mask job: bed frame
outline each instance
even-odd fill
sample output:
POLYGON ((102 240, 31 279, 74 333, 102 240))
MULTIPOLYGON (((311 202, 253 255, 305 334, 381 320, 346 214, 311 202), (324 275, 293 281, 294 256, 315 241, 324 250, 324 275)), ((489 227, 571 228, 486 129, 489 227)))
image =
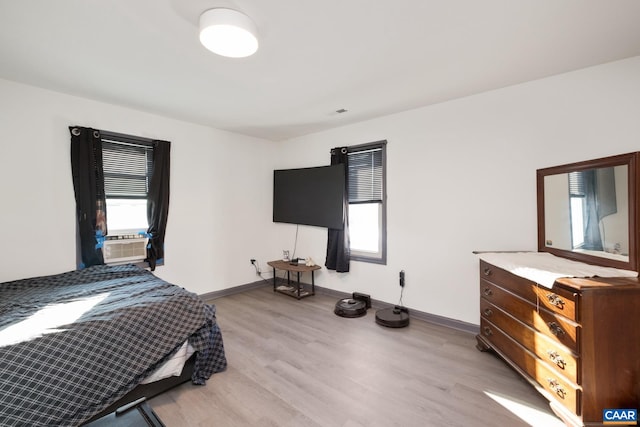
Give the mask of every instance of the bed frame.
POLYGON ((148 400, 155 396, 184 383, 191 380, 192 375, 195 362, 195 353, 186 361, 184 366, 180 375, 170 377, 151 383, 139 385, 121 398, 85 422, 85 424, 102 417, 114 411, 120 407, 144 397, 148 400))

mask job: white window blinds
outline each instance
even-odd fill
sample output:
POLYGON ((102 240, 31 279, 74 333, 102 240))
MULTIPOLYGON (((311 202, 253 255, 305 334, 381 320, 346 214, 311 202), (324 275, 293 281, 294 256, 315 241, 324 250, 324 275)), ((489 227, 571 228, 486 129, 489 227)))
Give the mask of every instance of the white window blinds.
POLYGON ((374 148, 361 151, 356 151, 348 154, 348 187, 349 203, 371 203, 376 202, 381 203, 383 200, 383 167, 382 148, 374 148))
POLYGON ((575 172, 569 172, 569 191, 571 197, 585 197, 585 188, 584 175, 582 171, 575 172))
POLYGON ((146 199, 153 167, 153 150, 152 146, 133 144, 110 140, 103 138, 102 143, 103 164, 105 187, 105 194, 107 198, 117 198, 146 199))

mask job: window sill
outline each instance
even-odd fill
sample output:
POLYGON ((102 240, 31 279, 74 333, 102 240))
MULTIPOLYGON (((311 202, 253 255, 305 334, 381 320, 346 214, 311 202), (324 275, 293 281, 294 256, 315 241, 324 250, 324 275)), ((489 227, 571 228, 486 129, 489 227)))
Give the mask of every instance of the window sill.
POLYGON ((350 257, 350 261, 354 261, 371 263, 375 264, 386 265, 386 257, 378 258, 380 257, 369 257, 361 255, 353 255, 353 253, 350 257))
MULTIPOLYGON (((119 262, 113 263, 104 263, 107 265, 114 265, 112 266, 121 265, 125 265, 130 264, 145 269, 150 269, 150 266, 148 262, 141 260, 139 261, 123 262, 117 263, 119 262)), ((163 266, 164 266, 164 260, 160 260, 156 262, 156 267, 163 266)))

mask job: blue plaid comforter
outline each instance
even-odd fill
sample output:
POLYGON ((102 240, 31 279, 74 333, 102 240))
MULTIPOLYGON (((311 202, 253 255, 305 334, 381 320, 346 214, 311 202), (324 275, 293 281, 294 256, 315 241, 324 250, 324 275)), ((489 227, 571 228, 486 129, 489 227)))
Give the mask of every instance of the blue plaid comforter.
POLYGON ((156 277, 149 271, 131 265, 119 266, 98 266, 51 276, 19 280, 0 284, 0 426, 78 425, 122 397, 175 353, 187 338, 196 351, 195 370, 191 381, 201 385, 214 373, 226 369, 226 361, 221 334, 215 318, 215 307, 203 303, 196 295, 156 277))

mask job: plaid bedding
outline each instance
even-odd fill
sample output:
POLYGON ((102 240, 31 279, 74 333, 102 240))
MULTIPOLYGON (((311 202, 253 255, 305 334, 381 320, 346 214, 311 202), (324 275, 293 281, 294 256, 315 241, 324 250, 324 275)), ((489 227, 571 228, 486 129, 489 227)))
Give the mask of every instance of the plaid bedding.
POLYGON ((220 329, 216 323, 214 306, 205 304, 194 294, 160 279, 148 271, 131 265, 119 266, 97 266, 57 275, 0 283, 0 426, 79 425, 127 393, 171 356, 187 338, 197 352, 195 370, 191 381, 201 385, 214 373, 227 368, 220 329))

